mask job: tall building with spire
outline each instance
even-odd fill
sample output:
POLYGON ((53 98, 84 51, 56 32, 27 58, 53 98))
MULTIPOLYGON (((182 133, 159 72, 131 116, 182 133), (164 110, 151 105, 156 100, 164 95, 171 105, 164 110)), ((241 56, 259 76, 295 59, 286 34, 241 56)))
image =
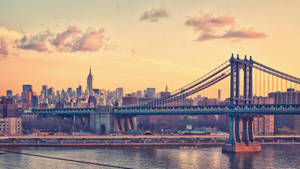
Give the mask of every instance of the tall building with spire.
POLYGON ((89 96, 93 94, 93 77, 91 71, 91 67, 89 73, 89 74, 87 78, 87 88, 88 94, 89 96))

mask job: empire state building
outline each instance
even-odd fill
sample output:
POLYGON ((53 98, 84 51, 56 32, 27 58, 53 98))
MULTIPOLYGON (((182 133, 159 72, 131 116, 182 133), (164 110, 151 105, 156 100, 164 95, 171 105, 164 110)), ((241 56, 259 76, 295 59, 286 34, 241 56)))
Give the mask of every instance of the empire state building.
POLYGON ((93 77, 91 71, 91 67, 89 73, 89 74, 87 78, 87 88, 88 94, 89 96, 93 94, 93 77))

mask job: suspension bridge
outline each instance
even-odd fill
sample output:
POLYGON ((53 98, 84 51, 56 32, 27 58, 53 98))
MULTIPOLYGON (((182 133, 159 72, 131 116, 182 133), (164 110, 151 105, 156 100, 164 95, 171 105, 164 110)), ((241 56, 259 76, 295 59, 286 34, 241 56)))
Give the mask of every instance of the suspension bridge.
POLYGON ((282 91, 292 88, 298 91, 300 87, 300 79, 296 77, 265 65, 245 56, 244 59, 240 59, 238 54, 236 57, 232 54, 231 58, 198 79, 184 86, 164 97, 133 105, 117 107, 88 108, 60 109, 33 109, 32 111, 40 115, 59 115, 63 116, 72 115, 84 115, 89 114, 91 123, 96 125, 101 130, 105 130, 112 131, 113 129, 119 131, 124 131, 136 128, 136 115, 190 115, 213 114, 217 115, 224 114, 229 116, 229 132, 228 145, 222 150, 227 151, 260 151, 260 146, 254 142, 253 131, 253 121, 254 117, 261 115, 284 114, 282 115, 300 114, 300 98, 295 97, 287 98, 279 103, 271 102, 266 103, 259 98, 266 97, 268 93, 282 91), (187 105, 185 100, 198 94, 207 95, 218 92, 212 90, 222 89, 225 94, 225 100, 221 103, 214 105, 187 105))

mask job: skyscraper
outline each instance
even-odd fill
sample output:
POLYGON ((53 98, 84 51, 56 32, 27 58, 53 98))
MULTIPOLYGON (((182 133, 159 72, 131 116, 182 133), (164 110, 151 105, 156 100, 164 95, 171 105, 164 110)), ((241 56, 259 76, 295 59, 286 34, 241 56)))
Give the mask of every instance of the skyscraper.
POLYGON ((44 98, 47 98, 48 90, 48 86, 46 85, 42 85, 42 89, 41 93, 46 97, 44 98))
POLYGON ((82 86, 80 84, 77 89, 76 87, 76 95, 79 97, 81 97, 82 91, 82 86))
POLYGON ((91 71, 91 67, 89 73, 89 74, 87 78, 87 89, 89 97, 91 94, 92 96, 93 90, 93 77, 91 71))
POLYGON ((13 94, 12 90, 7 90, 6 93, 7 98, 8 97, 12 97, 12 92, 13 94))
POLYGON ((155 93, 156 95, 155 88, 147 88, 144 92, 145 97, 155 98, 155 93))

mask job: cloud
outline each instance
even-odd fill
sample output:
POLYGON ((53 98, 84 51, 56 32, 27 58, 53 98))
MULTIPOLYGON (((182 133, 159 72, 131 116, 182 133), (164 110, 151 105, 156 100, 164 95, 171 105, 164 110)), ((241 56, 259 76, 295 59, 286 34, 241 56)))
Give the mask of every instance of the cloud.
POLYGON ((75 35, 79 33, 81 33, 81 31, 75 26, 70 26, 67 30, 61 33, 58 33, 52 43, 54 44, 52 45, 59 46, 63 45, 66 40, 75 35))
POLYGON ((70 46, 71 46, 73 51, 85 51, 94 52, 100 50, 103 46, 105 41, 104 40, 104 29, 94 30, 90 28, 89 27, 83 35, 82 33, 82 36, 74 41, 73 44, 69 45, 70 46))
POLYGON ((7 57, 9 55, 16 55, 16 54, 13 50, 13 49, 15 46, 14 41, 22 37, 22 34, 19 33, 15 31, 6 29, 6 28, 0 26, 0 57, 7 57))
POLYGON ((207 33, 205 33, 203 34, 197 38, 197 41, 203 41, 215 39, 220 38, 219 36, 218 38, 218 36, 207 33))
POLYGON ((221 16, 215 17, 211 15, 207 14, 204 15, 199 17, 192 17, 187 19, 185 23, 186 26, 193 27, 197 32, 201 32, 200 36, 195 40, 198 41, 205 41, 217 39, 233 39, 237 40, 248 39, 252 39, 263 38, 267 36, 265 33, 261 32, 257 32, 252 29, 253 28, 247 29, 240 29, 236 28, 236 23, 234 18, 230 16, 221 16))
POLYGON ((235 24, 235 21, 233 17, 228 16, 224 16, 214 17, 210 15, 207 14, 200 17, 193 17, 188 19, 185 23, 186 26, 190 26, 195 28, 195 30, 199 30, 207 32, 213 31, 215 29, 219 27, 232 26, 235 24))
POLYGON ((170 16, 168 13, 168 11, 164 8, 166 7, 161 6, 160 9, 152 9, 149 11, 145 11, 140 18, 140 21, 144 21, 144 20, 148 21, 147 20, 151 22, 157 22, 162 18, 166 18, 170 16))
POLYGON ((17 39, 22 38, 23 35, 17 32, 12 30, 7 30, 9 29, 0 26, 0 38, 8 39, 9 40, 13 40, 17 39))
POLYGON ((3 57, 7 57, 9 53, 8 49, 8 45, 6 41, 4 39, 0 39, 0 56, 3 57))
POLYGON ((29 36, 25 35, 22 38, 22 39, 16 41, 17 48, 27 50, 32 50, 40 52, 51 52, 50 49, 49 38, 53 37, 53 33, 52 33, 49 31, 44 31, 46 32, 42 32, 36 35, 29 36))
POLYGON ((241 30, 233 31, 234 30, 229 31, 221 37, 224 38, 249 38, 247 39, 253 38, 251 39, 256 38, 263 38, 267 36, 265 33, 260 32, 256 32, 252 29, 243 29, 245 30, 241 30))
POLYGON ((256 33, 253 29, 249 29, 247 30, 236 30, 238 31, 231 30, 227 32, 223 35, 220 36, 212 34, 205 33, 198 37, 197 40, 198 41, 204 41, 216 39, 250 39, 263 38, 267 36, 265 33, 257 32, 256 33))
POLYGON ((32 35, 27 35, 19 33, 15 31, 11 31, 6 29, 7 28, 0 27, 0 57, 6 57, 9 55, 17 55, 17 52, 22 52, 19 50, 30 50, 38 52, 45 52, 49 53, 58 52, 96 52, 102 50, 109 50, 108 48, 107 39, 102 28, 98 29, 87 28, 84 32, 75 26, 71 26, 63 31, 57 33, 53 33, 49 30, 32 35))

